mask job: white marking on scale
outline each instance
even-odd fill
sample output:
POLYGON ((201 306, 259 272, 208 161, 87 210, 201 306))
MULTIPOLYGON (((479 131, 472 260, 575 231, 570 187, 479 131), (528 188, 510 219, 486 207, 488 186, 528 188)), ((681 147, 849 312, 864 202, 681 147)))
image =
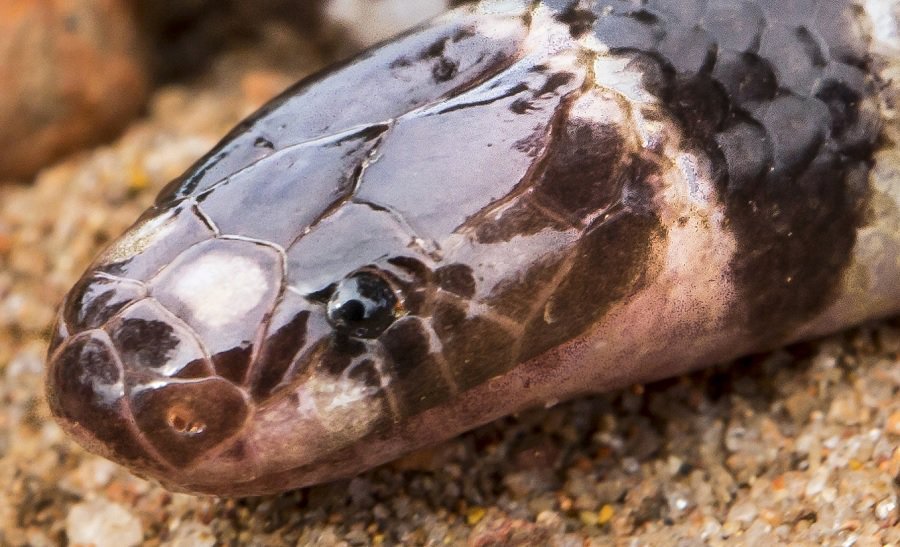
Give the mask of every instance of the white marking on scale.
POLYGON ((212 253, 184 266, 179 272, 179 277, 173 281, 172 293, 190 310, 195 319, 212 328, 218 328, 245 320, 245 315, 257 307, 269 290, 269 282, 265 274, 257 263, 247 258, 223 253, 212 253))
POLYGON ((380 388, 367 385, 344 374, 338 378, 314 376, 307 381, 297 393, 298 397, 297 412, 308 418, 315 417, 320 425, 332 433, 344 435, 350 438, 356 438, 368 432, 382 414, 383 410, 381 400, 377 396, 380 388))

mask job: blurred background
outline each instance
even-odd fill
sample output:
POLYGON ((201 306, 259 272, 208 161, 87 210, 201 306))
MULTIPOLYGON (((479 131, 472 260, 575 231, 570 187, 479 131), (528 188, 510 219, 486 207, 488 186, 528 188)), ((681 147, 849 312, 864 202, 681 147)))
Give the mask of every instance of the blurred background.
POLYGON ((229 0, 70 0, 48 1, 4 0, 0 3, 0 81, 5 82, 0 93, 0 180, 24 180, 63 155, 114 137, 137 116, 146 113, 151 93, 163 85, 212 77, 235 77, 245 69, 268 70, 290 79, 319 63, 345 57, 364 47, 389 37, 447 9, 450 0, 229 0), (243 51, 263 50, 243 66, 236 57, 243 51))

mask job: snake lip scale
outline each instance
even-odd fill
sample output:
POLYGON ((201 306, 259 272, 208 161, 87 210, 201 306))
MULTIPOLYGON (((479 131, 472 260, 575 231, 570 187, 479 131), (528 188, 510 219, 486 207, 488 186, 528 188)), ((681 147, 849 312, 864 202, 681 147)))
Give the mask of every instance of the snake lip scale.
POLYGON ((303 80, 246 120, 158 196, 156 203, 91 265, 61 306, 48 358, 46 385, 51 410, 62 427, 80 444, 174 490, 219 495, 259 495, 346 477, 526 407, 660 378, 900 312, 900 153, 899 149, 900 8, 889 0, 684 0, 484 0, 447 13, 336 68, 303 80))

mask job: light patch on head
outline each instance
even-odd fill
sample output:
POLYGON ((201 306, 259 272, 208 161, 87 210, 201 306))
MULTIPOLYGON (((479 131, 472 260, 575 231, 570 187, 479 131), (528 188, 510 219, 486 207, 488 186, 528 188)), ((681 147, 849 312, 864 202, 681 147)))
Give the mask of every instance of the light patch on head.
POLYGON ((211 328, 218 328, 245 320, 245 315, 255 309, 269 292, 269 282, 265 274, 257 263, 247 258, 223 253, 212 253, 184 266, 179 272, 180 276, 173 280, 172 294, 188 308, 196 320, 211 328))

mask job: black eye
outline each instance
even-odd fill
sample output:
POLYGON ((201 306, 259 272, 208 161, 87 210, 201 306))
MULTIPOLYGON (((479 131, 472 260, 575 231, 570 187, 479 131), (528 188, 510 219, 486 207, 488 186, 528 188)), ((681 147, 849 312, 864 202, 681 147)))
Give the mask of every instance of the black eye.
POLYGON ((339 331, 350 336, 362 338, 376 338, 397 318, 398 299, 391 287, 380 277, 371 273, 361 272, 345 279, 337 286, 327 305, 327 317, 332 326, 339 331))

